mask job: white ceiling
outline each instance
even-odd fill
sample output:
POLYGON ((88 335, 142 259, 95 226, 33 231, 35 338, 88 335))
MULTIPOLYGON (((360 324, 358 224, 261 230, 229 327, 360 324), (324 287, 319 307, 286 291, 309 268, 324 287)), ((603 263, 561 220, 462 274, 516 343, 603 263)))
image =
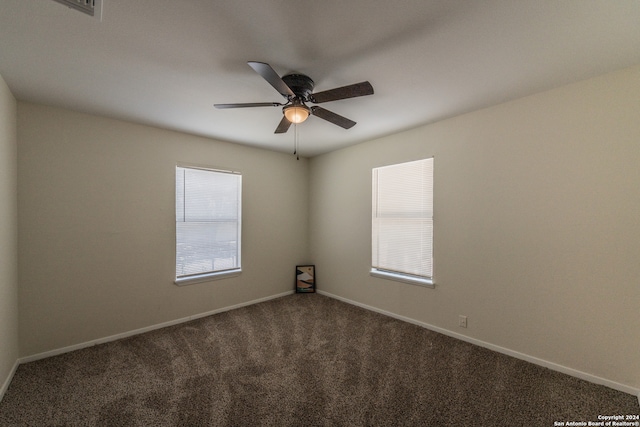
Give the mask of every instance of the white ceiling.
POLYGON ((640 63, 640 0, 403 0, 103 0, 102 22, 51 0, 0 0, 0 73, 17 99, 42 103, 285 152, 293 151, 293 126, 287 134, 273 134, 283 114, 278 107, 217 110, 213 103, 260 102, 283 102, 283 98, 247 64, 248 60, 267 62, 281 75, 296 71, 313 77, 317 92, 366 80, 374 86, 375 95, 321 104, 325 108, 358 122, 348 131, 314 116, 298 127, 301 155, 313 156, 359 142, 517 98, 640 63))

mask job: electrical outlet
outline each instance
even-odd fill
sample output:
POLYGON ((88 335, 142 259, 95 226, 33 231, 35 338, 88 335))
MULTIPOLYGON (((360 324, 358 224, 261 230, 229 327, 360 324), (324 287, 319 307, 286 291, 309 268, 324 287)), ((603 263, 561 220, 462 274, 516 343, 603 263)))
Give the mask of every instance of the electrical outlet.
POLYGON ((459 315, 459 327, 466 328, 467 328, 467 316, 459 315))

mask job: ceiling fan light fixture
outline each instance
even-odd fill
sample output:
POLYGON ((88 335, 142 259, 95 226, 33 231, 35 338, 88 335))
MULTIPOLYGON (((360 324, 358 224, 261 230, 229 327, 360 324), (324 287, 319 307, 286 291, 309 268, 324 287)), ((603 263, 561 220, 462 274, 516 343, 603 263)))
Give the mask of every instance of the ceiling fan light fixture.
POLYGON ((368 81, 358 83, 327 90, 321 92, 313 93, 314 83, 310 77, 302 74, 288 74, 281 77, 268 63, 249 61, 248 65, 255 71, 281 95, 286 99, 286 104, 275 102, 242 103, 226 104, 214 104, 214 107, 221 109, 253 107, 281 106, 283 115, 274 133, 279 134, 286 133, 292 124, 303 123, 311 114, 344 129, 349 129, 355 125, 354 121, 316 105, 308 107, 305 102, 316 104, 374 94, 373 88, 368 81))
POLYGON ((284 115, 290 122, 296 124, 304 122, 308 118, 310 114, 309 108, 302 104, 293 104, 283 108, 284 115))

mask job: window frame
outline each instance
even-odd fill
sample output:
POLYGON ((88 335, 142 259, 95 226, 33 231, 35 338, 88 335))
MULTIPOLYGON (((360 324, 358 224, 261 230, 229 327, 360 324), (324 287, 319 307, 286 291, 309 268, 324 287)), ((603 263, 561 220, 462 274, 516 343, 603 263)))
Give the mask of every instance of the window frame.
POLYGON ((238 171, 229 170, 186 163, 177 163, 175 167, 174 186, 174 212, 176 223, 174 230, 174 251, 174 259, 175 275, 174 284, 181 286, 223 279, 237 276, 241 274, 242 270, 241 246, 242 236, 242 174, 238 171), (206 272, 182 276, 178 277, 178 248, 178 234, 177 225, 178 221, 177 212, 177 205, 178 199, 177 195, 178 175, 180 169, 190 169, 216 173, 237 175, 239 179, 238 181, 237 242, 237 267, 229 269, 206 272))
POLYGON ((435 225, 433 209, 431 213, 432 226, 431 239, 431 276, 424 276, 403 272, 374 267, 374 246, 376 239, 374 239, 374 224, 376 212, 376 208, 375 204, 379 196, 377 185, 377 170, 387 167, 398 166, 414 162, 432 160, 431 169, 432 174, 430 182, 431 186, 430 190, 431 202, 433 205, 434 189, 434 178, 435 172, 434 170, 435 160, 433 156, 432 157, 380 166, 372 169, 372 196, 371 251, 371 264, 370 275, 374 277, 415 285, 431 288, 435 288, 433 256, 434 244, 435 225))

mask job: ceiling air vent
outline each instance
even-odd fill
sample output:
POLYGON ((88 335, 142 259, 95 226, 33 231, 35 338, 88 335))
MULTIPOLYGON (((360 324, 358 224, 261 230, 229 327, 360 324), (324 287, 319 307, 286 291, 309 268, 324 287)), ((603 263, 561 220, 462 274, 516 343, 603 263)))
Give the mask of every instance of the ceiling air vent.
POLYGON ((102 0, 53 0, 59 3, 87 14, 101 20, 102 10, 102 0))

